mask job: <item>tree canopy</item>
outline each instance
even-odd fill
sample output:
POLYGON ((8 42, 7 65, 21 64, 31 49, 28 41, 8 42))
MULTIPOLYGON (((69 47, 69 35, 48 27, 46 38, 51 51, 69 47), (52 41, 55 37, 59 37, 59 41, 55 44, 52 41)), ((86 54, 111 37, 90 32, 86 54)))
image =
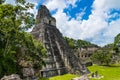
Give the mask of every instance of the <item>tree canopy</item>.
POLYGON ((75 49, 83 47, 87 47, 98 46, 96 45, 95 45, 87 41, 78 39, 79 40, 76 40, 72 38, 64 37, 64 38, 68 45, 71 49, 75 49))
POLYGON ((95 63, 101 65, 109 65, 111 63, 112 59, 112 53, 109 48, 104 48, 106 47, 102 48, 99 50, 98 50, 94 53, 93 54, 91 57, 91 60, 95 63))
POLYGON ((116 64, 120 63, 120 34, 118 34, 114 39, 114 43, 108 44, 103 47, 99 50, 95 51, 97 52, 95 53, 91 56, 91 60, 96 63, 101 65, 105 64, 103 65, 109 65, 109 63, 113 63, 111 64, 116 63, 118 63, 116 64))
POLYGON ((6 74, 7 75, 13 73, 18 73, 20 65, 19 64, 19 59, 23 59, 27 61, 31 61, 33 64, 35 68, 37 63, 37 68, 41 68, 44 62, 43 59, 45 56, 46 50, 40 42, 34 39, 32 35, 31 34, 27 32, 25 32, 33 26, 35 22, 34 15, 27 10, 34 8, 33 7, 34 5, 25 1, 26 0, 15 0, 15 5, 8 4, 4 4, 4 1, 6 0, 1 0, 0 3, 0 77, 1 77, 6 74), (22 52, 19 52, 23 49, 25 53, 24 55, 22 52))

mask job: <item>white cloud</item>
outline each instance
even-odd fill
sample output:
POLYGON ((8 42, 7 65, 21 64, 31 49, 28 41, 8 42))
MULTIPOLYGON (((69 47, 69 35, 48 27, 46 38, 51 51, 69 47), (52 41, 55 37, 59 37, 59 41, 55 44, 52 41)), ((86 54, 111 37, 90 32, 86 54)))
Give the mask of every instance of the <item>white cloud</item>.
POLYGON ((76 19, 77 21, 81 20, 84 15, 85 15, 85 10, 88 8, 86 7, 82 9, 79 10, 82 11, 76 14, 76 19))
POLYGON ((109 9, 109 8, 113 8, 120 9, 120 0, 105 0, 105 2, 103 8, 105 7, 109 9), (106 4, 107 4, 107 5, 106 6, 106 4))
POLYGON ((66 0, 68 1, 62 0, 58 0, 60 1, 54 0, 49 0, 46 4, 49 9, 51 10, 58 9, 58 11, 57 13, 53 15, 56 19, 57 21, 57 26, 63 34, 63 35, 77 39, 92 39, 91 42, 94 43, 95 43, 102 46, 108 43, 111 43, 116 35, 119 33, 120 33, 120 28, 119 26, 120 20, 114 21, 113 21, 110 23, 107 22, 107 20, 111 17, 117 15, 115 14, 111 15, 111 16, 107 14, 109 13, 111 9, 120 9, 120 0, 94 0, 94 2, 92 6, 92 13, 89 17, 88 20, 81 20, 82 16, 85 14, 84 10, 80 13, 76 14, 77 18, 75 20, 74 18, 70 20, 69 21, 70 16, 65 14, 63 11, 64 8, 68 8, 68 7, 70 4, 74 6, 72 7, 76 7, 77 5, 75 4, 77 0, 66 0))
POLYGON ((49 0, 45 2, 45 4, 48 8, 50 10, 61 9, 61 10, 65 8, 66 6, 65 2, 63 1, 65 0, 49 0))
MULTIPOLYGON (((63 34, 63 35, 77 39, 91 39, 91 42, 102 46, 108 43, 114 42, 113 41, 114 37, 119 33, 120 33, 120 26, 119 28, 120 23, 120 19, 119 19, 116 21, 111 21, 109 24, 107 21, 108 19, 113 17, 116 16, 120 16, 120 14, 114 13, 116 14, 109 15, 111 9, 120 9, 120 0, 94 0, 92 7, 91 16, 90 14, 88 20, 81 20, 82 17, 85 13, 83 8, 83 11, 81 13, 77 13, 76 15, 77 17, 76 19, 72 18, 71 20, 68 19, 72 17, 63 12, 63 9, 68 8, 69 8, 69 5, 72 5, 72 8, 77 6, 76 3, 78 0, 45 0, 45 3, 42 4, 45 4, 51 11, 57 9, 57 10, 56 14, 52 15, 56 18, 57 24, 57 26, 59 29, 63 34)), ((28 1, 33 1, 33 3, 39 2, 41 0, 30 0, 28 1)), ((36 13, 36 9, 34 8, 33 12, 32 9, 30 12, 32 12, 36 13)), ((82 0, 79 0, 80 1, 82 0)))
POLYGON ((68 16, 60 10, 54 15, 52 15, 56 18, 57 22, 56 23, 58 28, 59 28, 62 33, 64 33, 67 29, 68 28, 67 25, 68 27, 67 22, 69 18, 69 16, 68 16), (66 26, 66 27, 65 28, 65 26, 66 26))
POLYGON ((107 28, 105 34, 104 32, 104 36, 110 36, 108 37, 112 38, 118 34, 119 32, 120 34, 120 19, 116 20, 118 21, 113 21, 109 24, 109 28, 107 28))
MULTIPOLYGON (((94 35, 93 39, 97 40, 92 42, 96 43, 97 41, 101 42, 100 41, 103 43, 99 44, 98 42, 98 44, 103 46, 104 45, 108 43, 110 43, 114 41, 114 37, 119 33, 120 33, 120 29, 119 25, 120 21, 119 23, 120 20, 114 21, 113 21, 110 23, 107 22, 106 20, 107 20, 111 17, 117 16, 116 15, 116 13, 111 15, 107 14, 109 13, 111 9, 120 9, 120 5, 118 4, 120 4, 120 0, 108 0, 110 1, 106 0, 104 0, 98 1, 100 0, 95 0, 93 4, 93 9, 95 10, 92 11, 92 15, 89 15, 95 17, 96 19, 96 21, 95 22, 99 20, 101 20, 101 23, 97 24, 96 27, 98 26, 102 28, 103 26, 103 30, 101 31, 98 31, 101 29, 96 30, 98 29, 95 30, 99 32, 97 33, 101 33, 101 32, 104 34, 102 35, 95 35, 100 37, 101 38, 96 38, 94 35)), ((89 18, 88 22, 90 20, 89 18)), ((118 14, 117 15, 118 17, 118 14)), ((120 14, 119 15, 120 17, 120 14)))
POLYGON ((76 3, 78 1, 82 1, 80 0, 66 0, 67 5, 69 6, 70 3, 72 6, 72 7, 76 7, 77 6, 76 3))
POLYGON ((71 7, 76 7, 77 6, 76 3, 78 1, 82 1, 80 0, 46 0, 46 2, 44 3, 48 8, 50 10, 54 10, 56 9, 63 10, 64 8, 68 8, 71 4, 73 6, 71 7))

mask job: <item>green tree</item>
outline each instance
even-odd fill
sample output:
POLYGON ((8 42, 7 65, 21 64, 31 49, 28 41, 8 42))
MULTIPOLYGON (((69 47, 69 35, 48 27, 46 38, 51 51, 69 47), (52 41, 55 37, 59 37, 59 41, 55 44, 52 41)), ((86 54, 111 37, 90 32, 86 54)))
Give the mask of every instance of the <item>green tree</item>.
POLYGON ((27 61, 31 61, 35 67, 37 63, 38 68, 39 68, 43 65, 44 61, 43 62, 43 57, 45 57, 46 50, 45 49, 39 41, 35 40, 31 34, 26 32, 27 30, 33 26, 35 22, 34 17, 34 15, 29 12, 28 13, 28 9, 32 9, 34 5, 30 3, 28 3, 24 0, 15 0, 16 4, 16 5, 7 4, 3 4, 4 0, 1 0, 0 3, 0 77, 4 76, 2 75, 7 75, 13 73, 18 73, 20 67, 18 63, 21 55, 23 59, 27 61), (22 52, 19 53, 19 52, 21 49, 25 49, 23 50, 27 53, 26 54, 22 54, 22 52))
POLYGON ((114 39, 114 50, 113 48, 114 52, 114 56, 113 54, 114 58, 114 62, 119 63, 120 63, 120 32, 114 39))
POLYGON ((119 34, 115 37, 114 42, 114 49, 116 53, 116 54, 120 55, 120 34, 119 34))
POLYGON ((100 50, 98 50, 94 53, 93 54, 91 57, 91 60, 95 63, 99 64, 100 65, 109 65, 111 63, 112 59, 112 54, 109 49, 104 47, 105 48, 103 48, 100 50))
POLYGON ((81 40, 77 40, 76 43, 76 45, 78 48, 83 47, 87 47, 92 46, 94 45, 89 42, 81 40))
POLYGON ((83 47, 89 47, 94 46, 98 47, 98 46, 91 43, 87 41, 78 39, 79 40, 71 39, 73 38, 64 37, 64 38, 68 45, 71 49, 77 49, 83 47))
POLYGON ((115 46, 120 46, 120 34, 118 34, 115 38, 114 42, 115 46))
POLYGON ((68 45, 71 49, 75 49, 76 47, 75 42, 77 41, 71 38, 65 37, 64 38, 68 45))

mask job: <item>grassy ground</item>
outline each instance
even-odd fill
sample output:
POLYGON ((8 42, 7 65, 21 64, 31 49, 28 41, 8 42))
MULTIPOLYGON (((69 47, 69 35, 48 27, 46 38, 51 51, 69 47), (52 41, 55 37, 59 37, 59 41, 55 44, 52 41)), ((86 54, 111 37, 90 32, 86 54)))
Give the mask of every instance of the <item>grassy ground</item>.
MULTIPOLYGON (((89 79, 92 80, 120 80, 120 66, 112 65, 114 66, 108 66, 110 67, 106 66, 102 66, 94 65, 90 67, 87 68, 92 72, 98 71, 98 74, 104 77, 100 79, 89 79)), ((66 75, 52 77, 48 79, 49 78, 39 79, 42 80, 72 80, 70 79, 74 78, 78 76, 71 74, 64 74, 66 75)))
MULTIPOLYGON (((101 66, 96 65, 89 67, 89 70, 92 72, 98 71, 98 74, 105 77, 102 78, 98 80, 119 80, 120 80, 120 67, 118 66, 112 66, 106 67, 108 66, 101 66)), ((92 80, 96 80, 98 79, 89 79, 92 80)))
POLYGON ((72 80, 70 79, 74 78, 78 76, 71 74, 64 74, 66 75, 57 76, 49 78, 50 79, 46 78, 40 79, 41 80, 72 80))
POLYGON ((49 80, 72 80, 70 79, 74 78, 78 76, 71 74, 66 74, 62 76, 58 76, 50 78, 49 80))

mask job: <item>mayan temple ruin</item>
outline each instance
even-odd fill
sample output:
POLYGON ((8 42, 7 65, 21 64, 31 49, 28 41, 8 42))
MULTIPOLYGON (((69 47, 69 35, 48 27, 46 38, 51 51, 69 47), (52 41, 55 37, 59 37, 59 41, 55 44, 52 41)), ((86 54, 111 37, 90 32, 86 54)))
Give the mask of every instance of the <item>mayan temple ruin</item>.
POLYGON ((56 19, 51 16, 49 10, 45 7, 47 6, 41 5, 36 18, 37 19, 37 23, 35 27, 33 28, 32 33, 33 35, 36 39, 42 41, 44 45, 47 50, 47 58, 45 59, 46 65, 45 67, 44 65, 41 71, 41 76, 44 77, 49 77, 57 75, 61 75, 67 73, 81 74, 85 74, 89 72, 85 65, 81 63, 80 59, 77 58, 71 51, 64 39, 62 35, 58 29, 57 30, 56 23, 56 19))

